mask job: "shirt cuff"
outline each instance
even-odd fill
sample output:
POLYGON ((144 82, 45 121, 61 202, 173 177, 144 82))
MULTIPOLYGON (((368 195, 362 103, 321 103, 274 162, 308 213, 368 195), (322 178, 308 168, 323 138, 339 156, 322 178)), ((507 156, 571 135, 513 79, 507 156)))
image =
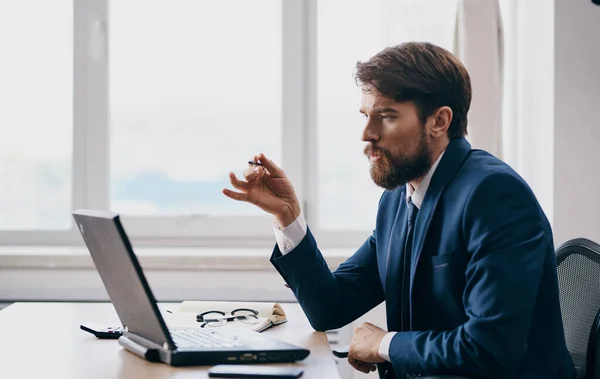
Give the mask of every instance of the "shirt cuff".
POLYGON ((301 213, 294 222, 282 229, 281 230, 275 221, 273 221, 273 228, 278 247, 282 254, 285 255, 294 249, 304 238, 307 232, 307 227, 305 219, 302 213, 301 213))
POLYGON ((389 351, 392 339, 396 333, 397 332, 388 332, 383 338, 379 346, 378 352, 381 358, 389 362, 391 362, 389 355, 389 351))

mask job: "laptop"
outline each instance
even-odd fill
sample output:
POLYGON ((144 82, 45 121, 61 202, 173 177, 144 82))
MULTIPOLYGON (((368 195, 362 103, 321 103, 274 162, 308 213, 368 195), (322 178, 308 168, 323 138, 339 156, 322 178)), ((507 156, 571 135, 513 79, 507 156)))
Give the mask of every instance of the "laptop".
POLYGON ((141 267, 121 222, 118 214, 106 211, 84 210, 75 210, 73 216, 124 329, 123 335, 119 339, 119 343, 127 350, 151 361, 158 361, 175 366, 228 364, 245 363, 274 363, 299 361, 310 355, 308 350, 266 336, 252 331, 220 330, 216 327, 206 328, 176 328, 168 329, 141 267))

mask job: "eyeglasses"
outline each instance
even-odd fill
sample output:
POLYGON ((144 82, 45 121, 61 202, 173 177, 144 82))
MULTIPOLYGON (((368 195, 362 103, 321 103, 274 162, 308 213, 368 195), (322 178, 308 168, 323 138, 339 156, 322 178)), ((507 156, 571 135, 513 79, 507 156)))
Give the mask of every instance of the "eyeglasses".
POLYGON ((198 314, 196 317, 197 322, 201 323, 200 327, 203 328, 207 326, 214 327, 225 325, 227 322, 237 320, 246 324, 254 324, 259 322, 258 313, 256 310, 245 308, 238 308, 228 313, 220 311, 209 311, 198 314))

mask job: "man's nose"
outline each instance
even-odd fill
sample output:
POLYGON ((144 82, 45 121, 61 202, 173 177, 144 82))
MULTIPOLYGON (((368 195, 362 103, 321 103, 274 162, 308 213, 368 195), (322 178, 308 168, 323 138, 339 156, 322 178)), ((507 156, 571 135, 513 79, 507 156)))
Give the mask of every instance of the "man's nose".
POLYGON ((365 142, 377 142, 379 138, 373 125, 372 122, 367 122, 363 131, 362 135, 361 140, 365 142))

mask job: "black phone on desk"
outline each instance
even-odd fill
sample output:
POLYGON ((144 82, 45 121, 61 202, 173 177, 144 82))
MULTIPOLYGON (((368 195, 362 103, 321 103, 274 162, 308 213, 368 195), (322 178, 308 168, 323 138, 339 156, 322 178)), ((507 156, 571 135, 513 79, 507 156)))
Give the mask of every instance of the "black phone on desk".
POLYGON ((90 333, 94 335, 100 339, 118 339, 123 333, 124 328, 121 326, 115 327, 107 326, 103 326, 93 322, 86 322, 80 325, 80 329, 90 333))
POLYGON ((303 369, 296 367, 266 366, 261 365, 217 365, 210 368, 208 372, 210 378, 259 378, 282 379, 295 379, 301 377, 303 373, 303 369))

